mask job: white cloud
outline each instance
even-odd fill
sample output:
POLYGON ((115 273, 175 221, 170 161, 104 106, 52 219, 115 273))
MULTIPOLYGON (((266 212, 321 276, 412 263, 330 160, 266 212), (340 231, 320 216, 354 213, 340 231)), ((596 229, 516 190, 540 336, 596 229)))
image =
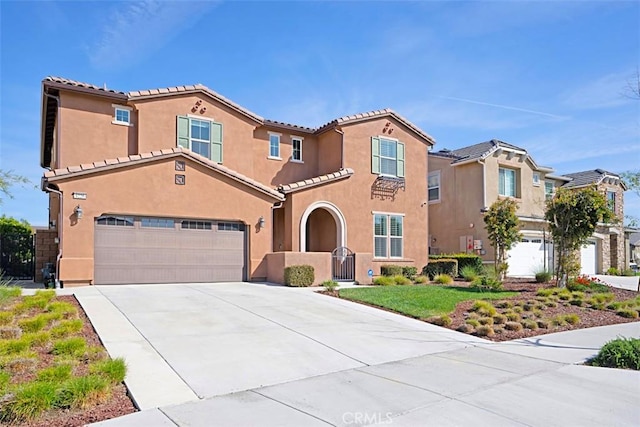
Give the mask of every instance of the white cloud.
POLYGON ((98 40, 90 46, 88 54, 93 66, 100 69, 120 69, 133 65, 155 53, 174 37, 187 28, 196 24, 200 17, 218 3, 216 2, 170 2, 148 0, 133 3, 118 2, 102 26, 98 40))

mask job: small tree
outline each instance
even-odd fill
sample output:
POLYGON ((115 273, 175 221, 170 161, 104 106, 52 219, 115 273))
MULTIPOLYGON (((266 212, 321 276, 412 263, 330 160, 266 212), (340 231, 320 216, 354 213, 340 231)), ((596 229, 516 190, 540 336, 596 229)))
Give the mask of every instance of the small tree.
POLYGON ((609 223, 615 220, 615 215, 609 208, 605 195, 597 191, 595 187, 591 187, 578 190, 558 189, 553 198, 547 201, 546 207, 545 218, 549 223, 549 227, 553 238, 558 260, 556 268, 556 276, 560 287, 566 286, 568 275, 576 272, 576 267, 579 271, 579 262, 576 262, 576 253, 594 232, 599 222, 609 223))
POLYGON ((506 260, 506 256, 508 251, 515 243, 519 241, 521 236, 519 232, 519 221, 516 215, 517 203, 511 199, 502 199, 493 203, 484 217, 485 227, 488 233, 488 238, 495 251, 495 262, 494 267, 496 276, 503 280, 506 274, 508 267, 506 260))
POLYGON ((7 197, 12 198, 10 187, 17 184, 21 185, 28 184, 29 180, 23 176, 15 174, 12 170, 7 171, 0 169, 0 203, 2 205, 3 197, 7 197))

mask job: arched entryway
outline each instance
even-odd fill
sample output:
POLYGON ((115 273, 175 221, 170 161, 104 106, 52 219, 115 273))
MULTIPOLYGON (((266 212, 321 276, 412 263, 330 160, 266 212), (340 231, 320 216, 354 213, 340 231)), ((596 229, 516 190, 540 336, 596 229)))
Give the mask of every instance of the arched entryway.
POLYGON ((331 252, 337 247, 346 246, 346 223, 340 210, 334 204, 327 202, 315 202, 308 207, 302 216, 300 226, 300 252, 331 252))

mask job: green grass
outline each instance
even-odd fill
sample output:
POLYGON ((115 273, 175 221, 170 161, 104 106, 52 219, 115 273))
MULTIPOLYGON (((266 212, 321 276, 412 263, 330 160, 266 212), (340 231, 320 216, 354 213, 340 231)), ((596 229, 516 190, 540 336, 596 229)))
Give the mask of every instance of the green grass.
POLYGON ((14 298, 20 297, 22 293, 22 289, 18 287, 0 285, 0 303, 4 303, 14 298))
POLYGON ((17 423, 34 419, 53 406, 56 399, 56 385, 46 382, 33 382, 20 386, 10 400, 4 403, 0 409, 0 421, 8 423, 17 423))
POLYGON ((55 326, 50 329, 51 335, 55 338, 65 337, 81 331, 83 326, 82 320, 78 319, 73 319, 71 320, 66 320, 55 326))
POLYGON ((117 384, 124 381, 126 373, 126 364, 123 358, 117 358, 115 359, 106 360, 94 363, 89 368, 90 373, 99 375, 109 380, 113 384, 117 384))
POLYGON ((502 299, 517 295, 517 292, 493 292, 480 294, 465 287, 445 286, 419 286, 397 287, 355 288, 343 289, 339 291, 340 296, 346 299, 363 302, 388 309, 417 318, 426 318, 432 316, 447 314, 453 311, 458 303, 466 300, 487 299, 502 299))
POLYGON ((71 377, 72 371, 71 365, 67 364, 62 364, 42 369, 38 372, 36 377, 38 381, 45 382, 61 382, 67 380, 71 377))
POLYGON ((87 347, 85 339, 80 337, 74 337, 58 341, 53 345, 52 354, 59 356, 63 356, 76 357, 82 356, 85 352, 87 347))
POLYGON ((56 401, 56 406, 62 408, 84 408, 92 404, 99 402, 109 395, 110 389, 109 381, 105 378, 97 375, 89 375, 82 377, 78 377, 72 378, 64 383, 57 394, 56 401))

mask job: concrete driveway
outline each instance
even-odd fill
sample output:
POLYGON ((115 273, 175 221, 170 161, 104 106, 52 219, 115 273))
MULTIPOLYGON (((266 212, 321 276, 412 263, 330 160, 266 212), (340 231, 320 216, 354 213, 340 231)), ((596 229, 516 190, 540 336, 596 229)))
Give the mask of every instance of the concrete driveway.
POLYGON ((372 308, 320 295, 309 289, 295 289, 256 284, 240 284, 119 286, 82 288, 74 291, 112 357, 124 356, 130 366, 126 383, 142 412, 98 424, 110 426, 145 425, 359 425, 378 423, 400 425, 634 425, 640 423, 637 395, 640 391, 640 373, 571 365, 595 354, 603 343, 617 335, 640 336, 639 324, 628 324, 577 335, 551 334, 543 340, 533 339, 497 344, 372 308))

